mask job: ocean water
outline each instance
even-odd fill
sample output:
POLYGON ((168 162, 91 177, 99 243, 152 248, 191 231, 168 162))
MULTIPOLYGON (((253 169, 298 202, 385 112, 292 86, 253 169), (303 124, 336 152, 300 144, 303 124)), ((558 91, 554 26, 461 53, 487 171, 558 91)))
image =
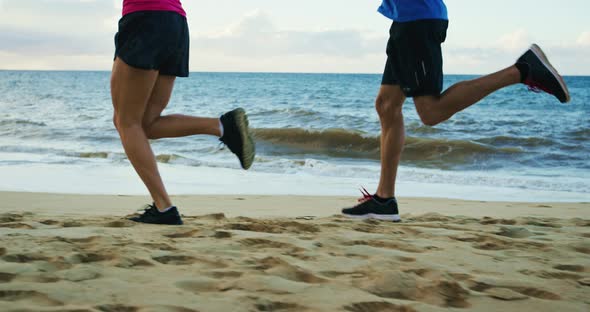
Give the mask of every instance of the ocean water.
MULTIPOLYGON (((216 137, 200 136, 153 141, 153 145, 170 192, 176 194, 270 194, 355 195, 359 186, 375 189, 379 176, 379 122, 374 107, 374 99, 380 84, 381 75, 328 74, 213 73, 193 73, 189 79, 178 79, 171 103, 165 113, 179 113, 202 116, 215 116, 239 106, 247 110, 257 143, 258 156, 251 172, 242 172, 234 155, 219 147, 216 137)), ((523 86, 514 86, 496 93, 437 127, 422 126, 410 99, 404 106, 407 140, 398 179, 398 196, 444 197, 483 200, 562 201, 590 201, 590 77, 566 77, 572 96, 572 103, 562 104, 549 95, 530 92, 523 86)), ((0 71, 0 190, 74 193, 145 194, 143 187, 129 165, 112 122, 112 108, 109 90, 110 72, 46 72, 0 71)), ((445 78, 445 86, 474 77, 452 75, 445 78)))

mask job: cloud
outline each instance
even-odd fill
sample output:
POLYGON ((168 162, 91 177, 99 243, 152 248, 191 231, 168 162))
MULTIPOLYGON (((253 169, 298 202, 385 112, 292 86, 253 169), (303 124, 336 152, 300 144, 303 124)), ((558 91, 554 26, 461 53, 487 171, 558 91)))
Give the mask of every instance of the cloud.
MULTIPOLYGON (((225 27, 199 32, 199 28, 191 28, 191 71, 349 72, 382 72, 386 60, 385 49, 388 38, 386 28, 376 29, 377 33, 367 30, 351 28, 313 29, 303 21, 289 29, 284 28, 267 11, 257 10, 244 15, 225 27)), ((106 1, 102 0, 30 0, 8 1, 0 0, 1 15, 0 24, 0 69, 110 69, 114 47, 113 38, 121 12, 121 0, 106 1), (30 10, 34 7, 57 2, 63 5, 48 5, 46 10, 30 10)), ((503 67, 511 65, 530 43, 537 41, 547 53, 554 65, 562 72, 570 74, 587 74, 590 69, 590 31, 586 31, 563 42, 539 41, 525 29, 515 29, 479 45, 465 38, 453 38, 452 32, 443 47, 445 72, 461 74, 477 74, 493 72, 503 67)))
POLYGON ((503 67, 512 65, 521 54, 533 43, 538 43, 545 52, 554 66, 562 73, 573 75, 587 75, 590 68, 590 32, 584 32, 579 35, 576 40, 561 42, 546 41, 541 38, 535 38, 521 28, 501 36, 497 40, 493 40, 488 44, 476 45, 454 42, 444 45, 443 50, 445 65, 445 69, 448 73, 465 74, 478 74, 495 72, 503 67))
POLYGON ((581 46, 586 47, 590 46, 590 31, 586 31, 581 34, 580 35, 577 40, 576 43, 581 46))
POLYGON ((528 46, 530 45, 532 41, 530 35, 523 29, 519 29, 504 35, 497 41, 498 48, 511 52, 515 52, 524 50, 528 46))
POLYGON ((372 38, 368 35, 356 30, 328 30, 318 31, 280 30, 276 27, 269 15, 262 11, 256 11, 246 15, 239 21, 218 34, 200 34, 193 37, 194 47, 225 55, 244 56, 259 58, 300 55, 340 57, 360 57, 373 53, 384 53, 385 37, 379 38, 372 38))

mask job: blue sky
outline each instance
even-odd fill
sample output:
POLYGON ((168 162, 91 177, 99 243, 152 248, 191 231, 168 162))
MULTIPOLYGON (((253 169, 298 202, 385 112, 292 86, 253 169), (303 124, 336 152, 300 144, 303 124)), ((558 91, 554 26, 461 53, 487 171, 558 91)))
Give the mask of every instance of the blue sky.
MULTIPOLYGON (((184 4, 189 17, 192 44, 191 71, 345 72, 381 73, 385 60, 384 52, 390 21, 376 13, 379 0, 307 0, 289 1, 263 0, 184 0, 184 4)), ((542 46, 555 66, 564 74, 590 75, 590 23, 586 15, 590 10, 590 0, 569 0, 561 2, 546 0, 446 0, 450 16, 450 26, 447 41, 444 45, 445 73, 481 74, 491 72, 511 64, 530 43, 535 42, 542 46)), ((109 70, 112 64, 113 38, 121 11, 122 0, 0 0, 0 69, 42 69, 109 70)))

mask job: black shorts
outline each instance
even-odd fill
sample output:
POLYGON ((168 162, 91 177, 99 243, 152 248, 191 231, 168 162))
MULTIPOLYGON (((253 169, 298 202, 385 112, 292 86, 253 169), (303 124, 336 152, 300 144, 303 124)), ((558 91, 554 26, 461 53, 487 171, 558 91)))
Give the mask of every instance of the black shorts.
POLYGON ((432 19, 430 20, 421 20, 401 23, 395 22, 391 26, 389 39, 387 47, 387 60, 382 82, 383 85, 399 85, 406 96, 411 97, 430 95, 440 95, 443 85, 443 65, 441 45, 445 40, 448 26, 448 20, 432 19))
POLYGON ((115 58, 118 57, 127 64, 136 68, 150 70, 157 70, 163 75, 183 77, 189 77, 189 47, 190 43, 188 25, 185 17, 175 12, 159 11, 141 11, 125 15, 120 19, 118 32, 115 36, 115 58))

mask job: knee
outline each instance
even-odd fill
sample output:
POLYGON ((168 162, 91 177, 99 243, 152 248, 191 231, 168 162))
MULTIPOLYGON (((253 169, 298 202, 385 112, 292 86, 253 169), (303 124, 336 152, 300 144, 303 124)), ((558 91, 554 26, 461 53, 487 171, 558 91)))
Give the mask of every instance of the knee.
POLYGON ((430 127, 438 125, 440 122, 441 121, 436 118, 431 113, 427 112, 422 112, 418 111, 419 116, 422 123, 427 126, 431 126, 430 127))
POLYGON ((142 125, 142 127, 147 138, 151 140, 155 140, 161 138, 157 136, 155 131, 154 130, 153 123, 145 123, 145 121, 142 125))
POLYGON ((117 116, 115 113, 113 116, 113 122, 114 126, 117 131, 119 130, 117 118, 117 116))
POLYGON ((376 98, 375 106, 376 110, 379 116, 382 121, 387 120, 396 120, 402 116, 402 107, 403 101, 398 101, 393 98, 380 95, 376 98))
POLYGON ((422 123, 427 126, 435 126, 439 124, 439 123, 443 121, 437 116, 435 111, 432 108, 431 103, 419 102, 415 100, 415 103, 416 109, 422 123))
POLYGON ((141 127, 141 122, 135 120, 131 118, 127 118, 124 116, 120 114, 115 114, 113 118, 113 122, 115 126, 115 127, 119 133, 124 132, 128 129, 136 127, 141 127))

